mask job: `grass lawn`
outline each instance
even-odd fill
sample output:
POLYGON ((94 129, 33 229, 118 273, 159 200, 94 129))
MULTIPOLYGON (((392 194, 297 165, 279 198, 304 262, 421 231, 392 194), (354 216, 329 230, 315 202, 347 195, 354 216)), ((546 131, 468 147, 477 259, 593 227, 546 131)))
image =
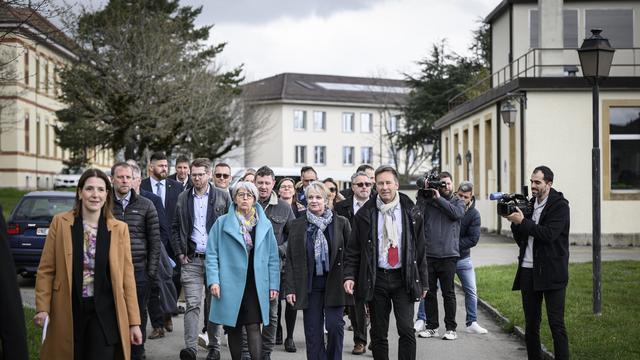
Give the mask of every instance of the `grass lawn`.
POLYGON ((11 211, 15 206, 22 196, 30 191, 14 189, 16 188, 0 188, 0 205, 2 205, 2 208, 5 219, 7 219, 11 211))
POLYGON ((24 310, 25 320, 27 332, 28 344, 29 356, 30 360, 37 360, 39 357, 39 353, 41 341, 42 330, 34 324, 32 320, 35 315, 35 310, 27 307, 25 307, 24 310))
MULTIPOLYGON (((565 318, 569 339, 571 357, 575 359, 640 359, 640 324, 640 262, 632 261, 602 262, 602 316, 592 315, 592 263, 570 264, 570 280, 567 290, 565 318)), ((492 305, 512 322, 507 329, 512 331, 514 324, 524 329, 524 317, 521 305, 520 291, 510 291, 516 270, 515 265, 476 267, 478 296, 492 305)), ((553 345, 543 303, 543 317, 541 327, 542 343, 552 352, 553 345)))

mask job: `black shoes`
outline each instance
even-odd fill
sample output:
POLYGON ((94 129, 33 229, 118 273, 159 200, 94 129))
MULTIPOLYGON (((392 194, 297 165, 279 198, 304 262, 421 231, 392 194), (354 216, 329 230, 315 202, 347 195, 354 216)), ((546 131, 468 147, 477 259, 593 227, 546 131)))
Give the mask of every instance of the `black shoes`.
POLYGON ((285 351, 287 352, 294 353, 297 351, 295 344, 292 338, 286 338, 284 342, 285 351))

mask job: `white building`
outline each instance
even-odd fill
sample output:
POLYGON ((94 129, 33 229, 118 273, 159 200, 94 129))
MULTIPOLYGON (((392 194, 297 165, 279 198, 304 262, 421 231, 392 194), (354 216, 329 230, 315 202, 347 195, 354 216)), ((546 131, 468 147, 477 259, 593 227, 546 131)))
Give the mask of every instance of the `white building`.
POLYGON ((347 180, 359 164, 370 164, 375 167, 381 164, 394 164, 403 172, 406 157, 398 153, 393 144, 394 134, 401 130, 401 108, 409 91, 407 83, 400 80, 307 74, 284 73, 244 85, 245 93, 257 109, 256 115, 265 119, 264 131, 245 145, 244 165, 254 167, 266 164, 279 167, 298 167, 309 165, 317 169, 321 178, 329 174, 347 180))
POLYGON ((623 245, 640 245, 640 83, 640 2, 634 1, 504 0, 484 19, 491 26, 491 76, 471 90, 451 100, 449 112, 435 123, 441 132, 443 169, 453 172, 456 183, 467 178, 473 181, 484 228, 506 232, 509 223, 497 216, 494 202, 488 200, 488 194, 495 191, 520 192, 522 185, 528 185, 530 173, 537 165, 547 165, 556 173, 554 187, 563 192, 571 207, 571 242, 591 243, 592 209, 591 199, 592 99, 591 85, 582 77, 576 50, 593 28, 601 28, 603 37, 608 38, 616 50, 610 75, 602 84, 600 90, 600 130, 602 182, 602 244, 623 245), (516 106, 518 113, 516 122, 509 127, 500 119, 500 109, 508 102, 516 106), (466 96, 483 87, 488 90, 475 97, 466 96), (465 156, 469 151, 472 162, 467 163, 465 156))
MULTIPOLYGON (((64 167, 62 161, 69 158, 69 153, 56 145, 54 128, 57 124, 55 112, 63 108, 64 104, 59 100, 60 92, 58 71, 75 58, 74 43, 60 30, 34 10, 29 8, 17 8, 3 3, 0 7, 0 187, 37 188, 44 189, 53 187, 53 175, 59 172, 64 167)), ((112 159, 110 151, 98 149, 90 153, 92 166, 109 169, 112 159)))

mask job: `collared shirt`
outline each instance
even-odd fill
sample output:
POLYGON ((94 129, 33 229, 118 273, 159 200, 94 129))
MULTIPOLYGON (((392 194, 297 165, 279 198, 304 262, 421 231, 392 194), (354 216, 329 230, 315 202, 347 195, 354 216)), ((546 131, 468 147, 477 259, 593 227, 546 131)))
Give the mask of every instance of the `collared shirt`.
POLYGON ((192 191, 194 211, 193 228, 191 239, 196 245, 196 253, 205 253, 207 244, 208 236, 206 228, 206 219, 208 204, 208 200, 210 188, 208 184, 204 195, 198 195, 195 190, 195 187, 192 191))
MULTIPOLYGON (((527 246, 522 263, 522 267, 527 268, 533 268, 533 246, 534 240, 533 236, 529 236, 527 246)), ((532 219, 537 225, 539 221, 542 212, 545 206, 548 199, 548 195, 542 202, 543 203, 539 203, 537 198, 534 204, 534 210, 532 215, 532 219)))
POLYGON ((378 211, 378 226, 377 224, 378 232, 378 267, 386 269, 396 269, 402 267, 402 217, 401 206, 399 202, 395 208, 394 207, 393 214, 394 222, 395 222, 398 235, 397 239, 398 239, 397 247, 398 251, 398 263, 394 266, 389 265, 388 260, 388 256, 383 255, 384 248, 383 231, 384 221, 384 217, 380 211, 378 211))
POLYGON ((165 199, 166 191, 166 179, 161 180, 159 181, 155 179, 152 177, 150 177, 152 192, 156 195, 160 196, 164 207, 166 207, 165 199), (159 189, 157 184, 160 184, 159 189))
POLYGON ((130 201, 131 195, 131 191, 133 190, 130 190, 125 196, 121 198, 116 194, 116 198, 122 205, 123 211, 123 213, 130 201))

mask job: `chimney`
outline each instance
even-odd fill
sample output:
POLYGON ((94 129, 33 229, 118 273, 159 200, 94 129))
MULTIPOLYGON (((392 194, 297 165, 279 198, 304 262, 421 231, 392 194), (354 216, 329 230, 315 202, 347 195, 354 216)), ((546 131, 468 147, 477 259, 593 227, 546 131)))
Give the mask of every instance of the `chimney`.
MULTIPOLYGON (((563 38, 563 0, 538 0, 538 9, 539 19, 538 36, 540 48, 545 49, 553 48, 560 49, 564 47, 563 38)), ((542 67, 539 72, 543 76, 564 76, 564 70, 562 65, 563 61, 563 50, 557 50, 553 51, 549 50, 543 50, 541 57, 541 64, 560 65, 556 67, 542 67)))

